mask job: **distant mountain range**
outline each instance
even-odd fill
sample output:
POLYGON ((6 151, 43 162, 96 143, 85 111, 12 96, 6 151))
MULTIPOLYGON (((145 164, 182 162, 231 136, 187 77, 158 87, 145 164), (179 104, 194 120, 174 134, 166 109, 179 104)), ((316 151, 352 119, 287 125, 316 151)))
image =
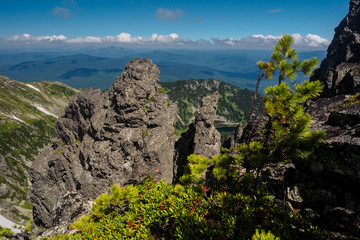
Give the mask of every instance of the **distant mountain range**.
MULTIPOLYGON (((79 54, 67 53, 71 55, 61 56, 58 52, 44 53, 32 53, 0 54, 0 74, 22 82, 46 80, 47 81, 58 81, 75 88, 84 88, 95 87, 104 90, 110 87, 116 76, 120 75, 127 61, 135 57, 150 58, 160 68, 160 82, 167 82, 190 79, 217 79, 231 84, 240 88, 254 89, 254 83, 257 77, 257 67, 256 62, 260 60, 267 60, 272 52, 268 51, 254 51, 238 50, 234 51, 224 50, 215 50, 211 51, 199 50, 158 50, 154 51, 144 50, 102 49, 102 50, 86 52, 97 56, 85 54, 79 54)), ((300 53, 300 57, 304 59, 316 56, 322 60, 325 56, 325 51, 319 51, 317 52, 306 52, 300 53)), ((272 84, 264 81, 262 88, 272 84)))

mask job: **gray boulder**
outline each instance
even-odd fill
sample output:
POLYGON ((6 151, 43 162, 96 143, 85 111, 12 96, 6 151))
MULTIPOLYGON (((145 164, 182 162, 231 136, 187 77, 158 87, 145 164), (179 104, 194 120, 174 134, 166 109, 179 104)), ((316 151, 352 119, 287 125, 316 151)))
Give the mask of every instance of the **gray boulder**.
POLYGON ((173 126, 176 120, 177 110, 176 105, 171 102, 158 83, 159 71, 157 66, 147 59, 132 59, 126 66, 122 74, 116 80, 109 90, 102 92, 98 89, 89 89, 82 92, 73 98, 66 109, 64 115, 59 118, 56 124, 57 137, 53 141, 37 158, 29 172, 32 185, 29 191, 28 197, 33 207, 34 220, 36 224, 49 228, 72 220, 89 210, 91 204, 87 204, 103 193, 107 192, 112 184, 124 185, 139 182, 149 176, 171 182, 173 178, 173 163, 175 138, 173 126), (71 198, 74 204, 68 204, 71 198))

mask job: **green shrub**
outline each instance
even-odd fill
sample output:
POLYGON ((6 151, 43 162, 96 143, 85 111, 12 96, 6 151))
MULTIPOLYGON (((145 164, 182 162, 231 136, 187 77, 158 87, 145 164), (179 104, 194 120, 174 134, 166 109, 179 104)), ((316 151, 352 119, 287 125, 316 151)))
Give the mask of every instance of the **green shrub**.
MULTIPOLYGON (((274 207, 272 200, 265 191, 255 195, 247 195, 238 188, 227 191, 225 185, 221 187, 200 185, 173 185, 149 178, 140 184, 121 187, 115 185, 111 187, 111 192, 107 194, 102 194, 95 202, 90 214, 73 223, 71 227, 81 232, 73 235, 60 235, 52 239, 191 239, 252 239, 277 239, 275 238, 254 238, 254 236, 275 236, 284 239, 321 239, 321 233, 298 216, 290 216, 274 207), (273 233, 258 232, 259 227, 273 233)), ((204 157, 192 155, 194 165, 196 161, 200 166, 204 164, 204 157)), ((198 168, 192 168, 197 172, 198 168)))
POLYGON ((259 231, 259 229, 256 229, 256 231, 254 235, 252 236, 252 240, 280 240, 279 238, 274 236, 270 231, 268 232, 267 232, 263 230, 259 231))
POLYGON ((0 225, 0 238, 2 239, 3 237, 8 238, 14 235, 14 233, 8 228, 2 228, 0 225))

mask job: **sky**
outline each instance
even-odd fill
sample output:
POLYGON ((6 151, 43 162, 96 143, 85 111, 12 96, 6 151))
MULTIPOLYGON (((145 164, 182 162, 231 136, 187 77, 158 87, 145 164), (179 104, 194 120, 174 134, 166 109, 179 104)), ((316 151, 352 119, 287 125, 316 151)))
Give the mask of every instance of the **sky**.
POLYGON ((184 0, 180 1, 176 0, 0 0, 0 47, 17 46, 50 46, 67 45, 71 46, 92 45, 104 46, 115 45, 131 47, 142 47, 215 48, 262 48, 271 45, 285 33, 292 34, 295 39, 295 45, 305 48, 314 49, 326 49, 334 35, 334 29, 347 14, 349 6, 349 0, 261 0, 254 1, 228 0, 184 0))

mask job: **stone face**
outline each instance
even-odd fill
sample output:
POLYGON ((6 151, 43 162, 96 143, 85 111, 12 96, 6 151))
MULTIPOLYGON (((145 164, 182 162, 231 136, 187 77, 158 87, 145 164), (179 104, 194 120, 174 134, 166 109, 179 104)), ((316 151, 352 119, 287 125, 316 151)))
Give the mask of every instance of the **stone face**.
POLYGON ((360 57, 359 53, 360 49, 360 0, 350 0, 350 9, 348 14, 341 22, 337 28, 335 28, 335 33, 334 38, 328 49, 327 56, 321 64, 321 67, 315 71, 311 79, 312 80, 320 80, 325 86, 322 95, 324 97, 329 97, 344 94, 352 94, 360 90, 360 57))
POLYGON ((173 126, 176 120, 177 108, 162 91, 158 83, 159 69, 149 59, 132 59, 126 66, 121 76, 117 78, 112 87, 104 93, 97 89, 89 89, 79 94, 71 100, 63 115, 58 120, 56 124, 57 138, 37 158, 30 170, 30 178, 32 185, 29 191, 29 199, 33 207, 34 219, 36 224, 46 227, 51 227, 71 220, 80 215, 89 208, 87 203, 108 190, 112 184, 125 185, 141 181, 149 176, 171 182, 173 178, 173 164, 175 137, 173 126), (74 204, 66 204, 71 197, 74 204))
POLYGON ((195 154, 202 155, 208 157, 219 154, 221 146, 221 135, 216 129, 214 124, 214 120, 216 116, 217 106, 219 98, 218 94, 216 91, 213 95, 207 96, 202 99, 201 106, 198 112, 195 117, 195 122, 189 125, 189 130, 182 134, 181 138, 177 141, 175 146, 176 152, 174 170, 174 181, 177 181, 183 173, 183 166, 185 166, 187 162, 187 157, 191 154, 195 154))

